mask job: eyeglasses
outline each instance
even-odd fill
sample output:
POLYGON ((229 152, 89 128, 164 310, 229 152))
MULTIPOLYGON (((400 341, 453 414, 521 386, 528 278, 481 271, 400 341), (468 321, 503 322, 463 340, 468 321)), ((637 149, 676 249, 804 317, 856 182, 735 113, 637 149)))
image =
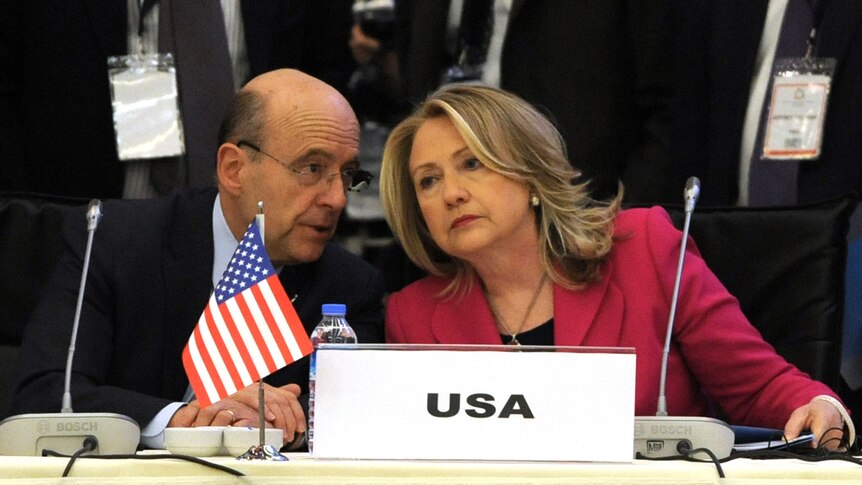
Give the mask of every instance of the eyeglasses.
POLYGON ((369 172, 355 167, 346 167, 337 172, 327 174, 322 170, 326 167, 317 162, 309 162, 302 165, 297 168, 262 150, 256 145, 246 141, 242 140, 237 142, 237 146, 245 146, 266 156, 274 160, 295 174, 300 184, 306 186, 313 186, 318 184, 325 179, 328 182, 337 175, 340 175, 344 187, 349 191, 356 192, 360 192, 369 187, 374 175, 369 172))

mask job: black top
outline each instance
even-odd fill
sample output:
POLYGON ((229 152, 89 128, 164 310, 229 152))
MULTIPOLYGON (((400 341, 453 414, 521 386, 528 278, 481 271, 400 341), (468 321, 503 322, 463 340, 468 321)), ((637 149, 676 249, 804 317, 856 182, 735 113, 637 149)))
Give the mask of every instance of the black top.
MULTIPOLYGON (((550 320, 534 328, 522 333, 516 335, 517 340, 523 345, 545 345, 550 346, 554 345, 554 321, 552 317, 550 320)), ((500 334, 502 340, 504 344, 509 344, 512 339, 511 335, 505 334, 500 334)))

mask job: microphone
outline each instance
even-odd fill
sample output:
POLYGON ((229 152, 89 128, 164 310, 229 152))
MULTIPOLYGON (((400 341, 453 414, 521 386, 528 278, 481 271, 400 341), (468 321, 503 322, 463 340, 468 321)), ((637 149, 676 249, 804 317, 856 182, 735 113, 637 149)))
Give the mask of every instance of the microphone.
POLYGON ((83 454, 134 454, 140 438, 139 425, 129 417, 113 413, 73 413, 70 388, 73 360, 86 281, 95 231, 102 216, 100 200, 94 198, 89 204, 86 215, 88 235, 70 342, 67 357, 61 409, 60 413, 35 413, 12 416, 0 422, 0 455, 31 456, 42 456, 45 449, 68 455, 83 449, 89 450, 83 454))
POLYGON ((102 217, 101 206, 101 201, 97 199, 94 199, 90 201, 86 215, 87 223, 87 228, 89 233, 94 233, 97 226, 102 217))
MULTIPOLYGON (((635 427, 634 446, 635 456, 640 455, 650 458, 656 458, 686 455, 692 450, 705 448, 710 450, 719 459, 729 456, 734 442, 733 430, 725 423, 717 419, 704 417, 668 416, 666 394, 667 366, 673 327, 677 306, 691 217, 700 193, 700 180, 696 177, 689 177, 683 192, 685 205, 685 217, 681 243, 662 357, 659 392, 656 416, 642 417, 635 417, 635 427)), ((694 457, 704 459, 710 458, 704 453, 694 453, 694 457)))
POLYGON ((684 191, 685 212, 686 216, 686 223, 688 223, 691 215, 693 212, 698 198, 700 194, 700 180, 696 177, 688 177, 684 191))

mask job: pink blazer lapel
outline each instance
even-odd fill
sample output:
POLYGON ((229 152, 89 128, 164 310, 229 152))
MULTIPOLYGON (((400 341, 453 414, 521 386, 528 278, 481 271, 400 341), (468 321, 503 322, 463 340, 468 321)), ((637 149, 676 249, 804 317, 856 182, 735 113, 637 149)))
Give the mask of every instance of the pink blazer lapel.
POLYGON ((471 290, 462 298, 457 296, 449 299, 441 300, 435 300, 435 308, 432 315, 432 331, 438 342, 456 344, 502 344, 502 340, 497 332, 496 326, 478 280, 474 280, 471 290))
POLYGON ((555 344, 562 346, 616 346, 620 344, 624 312, 624 300, 618 287, 612 284, 608 274, 604 272, 602 280, 581 290, 568 290, 558 285, 554 285, 554 322, 555 344))

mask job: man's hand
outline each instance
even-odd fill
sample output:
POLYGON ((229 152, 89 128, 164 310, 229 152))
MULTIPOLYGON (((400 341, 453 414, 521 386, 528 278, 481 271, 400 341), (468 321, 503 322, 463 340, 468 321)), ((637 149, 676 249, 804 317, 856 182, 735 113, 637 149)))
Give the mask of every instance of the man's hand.
MULTIPOLYGON (((255 383, 201 410, 197 399, 177 411, 168 423, 168 427, 227 426, 248 426, 257 427, 259 419, 258 406, 259 383, 255 383)), ((300 389, 297 384, 290 384, 280 387, 273 387, 264 383, 265 394, 264 418, 267 426, 283 429, 285 443, 293 442, 297 434, 305 433, 307 425, 303 410, 298 400, 300 389)))

